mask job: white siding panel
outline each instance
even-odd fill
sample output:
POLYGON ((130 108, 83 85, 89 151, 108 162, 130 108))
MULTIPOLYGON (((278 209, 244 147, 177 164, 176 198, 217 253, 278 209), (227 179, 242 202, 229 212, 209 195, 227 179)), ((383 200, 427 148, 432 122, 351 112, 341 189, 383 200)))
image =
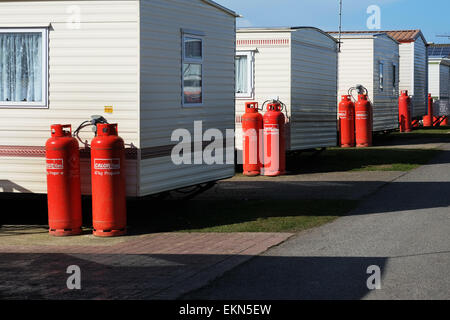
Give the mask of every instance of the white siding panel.
POLYGON ((439 94, 439 98, 442 99, 448 99, 450 96, 450 89, 449 85, 450 75, 450 67, 449 65, 441 64, 439 70, 439 89, 440 87, 439 94))
POLYGON ((426 46, 420 37, 415 42, 405 43, 399 43, 400 63, 400 90, 408 90, 408 94, 412 96, 412 117, 414 118, 422 116, 427 113, 427 61, 426 46))
MULTIPOLYGON (((370 36, 342 37, 341 53, 339 53, 338 70, 339 75, 338 78, 338 101, 340 101, 342 95, 347 95, 350 87, 360 84, 367 88, 369 92, 369 99, 372 103, 374 112, 373 118, 374 122, 373 128, 374 132, 394 129, 398 127, 398 89, 393 87, 393 81, 392 77, 393 63, 399 64, 399 55, 398 46, 396 42, 386 36, 383 35, 379 36, 370 36), (384 65, 384 88, 382 92, 379 87, 379 64, 380 60, 384 65)), ((353 98, 357 99, 356 94, 353 98)))
POLYGON ((359 83, 368 89, 370 97, 373 97, 373 86, 374 82, 373 77, 374 42, 373 39, 358 39, 342 38, 341 51, 338 55, 338 104, 342 95, 347 95, 349 88, 353 87, 359 83))
POLYGON ((410 95, 414 94, 413 78, 414 70, 414 55, 413 57, 414 49, 414 43, 400 43, 399 46, 400 62, 399 73, 399 89, 400 91, 404 90, 408 90, 410 95))
POLYGON ((253 50, 255 55, 254 76, 254 97, 247 99, 236 99, 236 145, 239 157, 241 157, 242 145, 242 127, 239 119, 245 113, 244 106, 246 101, 258 101, 261 108, 264 101, 278 98, 286 104, 287 108, 286 114, 289 119, 286 129, 286 142, 287 150, 300 150, 314 148, 336 146, 336 120, 337 64, 336 43, 331 38, 317 30, 309 28, 286 30, 241 30, 237 35, 237 39, 241 45, 237 47, 237 51, 253 50))
MULTIPOLYGON (((290 45, 238 45, 237 51, 254 51, 254 97, 246 99, 240 98, 236 98, 236 119, 240 119, 245 112, 245 102, 255 101, 259 103, 259 107, 262 108, 263 103, 268 100, 278 98, 286 104, 289 118, 291 115, 291 51, 290 45)), ((249 32, 238 32, 236 36, 237 40, 270 40, 291 39, 291 32, 263 32, 259 33, 249 32)), ((238 157, 242 158, 241 153, 243 146, 243 136, 241 123, 237 120, 236 125, 236 148, 238 151, 238 157)), ((287 145, 289 145, 289 137, 287 137, 287 145)), ((264 114, 265 110, 261 112, 264 114)))
POLYGON ((336 106, 337 92, 337 53, 336 42, 332 39, 318 31, 313 29, 300 29, 292 34, 292 58, 291 77, 292 81, 291 98, 290 141, 290 150, 297 150, 335 146, 337 142, 337 110, 336 106))
POLYGON ((140 194, 143 195, 153 194, 199 184, 227 178, 234 175, 234 165, 225 166, 223 165, 212 165, 208 166, 208 170, 205 170, 204 165, 184 164, 178 166, 172 163, 171 157, 161 157, 142 161, 141 162, 141 171, 149 173, 141 175, 141 185, 140 194))
POLYGON ((422 38, 418 38, 414 44, 414 89, 412 101, 412 118, 421 117, 427 113, 427 51, 425 43, 422 40, 422 38))
POLYGON ((450 65, 445 60, 441 60, 435 59, 435 61, 429 61, 429 91, 434 99, 433 110, 433 114, 436 116, 450 115, 450 97, 449 99, 450 91, 450 65))
POLYGON ((40 25, 51 23, 66 23, 73 20, 74 13, 79 12, 78 16, 82 24, 87 23, 135 22, 137 17, 136 5, 138 0, 109 0, 87 1, 83 0, 65 1, 41 1, 37 0, 35 1, 1 1, 1 12, 2 18, 0 22, 1 27, 12 25, 16 26, 22 24, 31 25, 35 24, 40 25))
MULTIPOLYGON (((0 157, 0 166, 2 169, 2 175, 0 179, 0 192, 29 193, 47 193, 46 175, 45 168, 45 158, 34 158, 12 157, 4 158, 0 157)), ((136 160, 128 160, 126 162, 127 196, 137 196, 136 160)), ((81 171, 82 193, 86 195, 91 194, 90 169, 90 159, 81 159, 81 171)))
POLYGON ((376 131, 390 130, 398 128, 398 98, 399 94, 398 87, 398 82, 393 83, 393 65, 399 65, 399 48, 396 42, 385 36, 380 36, 375 38, 374 55, 374 92, 372 100, 374 116, 373 130, 376 131), (379 62, 383 62, 384 76, 384 81, 383 90, 380 90, 379 85, 380 78, 379 69, 379 62))
MULTIPOLYGON (((234 129, 234 90, 235 18, 219 9, 197 0, 141 0, 140 4, 141 16, 141 45, 140 56, 141 70, 140 99, 141 103, 140 112, 140 148, 174 145, 171 139, 172 132, 179 128, 187 129, 193 134, 194 121, 203 121, 203 129, 216 128, 225 133, 225 129, 234 129), (182 54, 182 29, 193 30, 204 33, 203 92, 203 107, 183 107, 181 102, 182 98, 181 58, 182 54)), ((176 167, 168 156, 163 158, 141 160, 141 195, 164 191, 228 177, 234 175, 234 165, 220 165, 216 166, 200 165, 193 167, 186 165, 176 167)))
POLYGON ((440 86, 441 80, 440 82, 441 76, 440 78, 441 67, 439 63, 438 62, 434 63, 429 62, 429 93, 431 93, 432 97, 436 98, 440 98, 441 95, 440 90, 440 86))
MULTIPOLYGON (((128 144, 139 145, 138 111, 139 95, 138 75, 139 37, 138 29, 139 7, 137 1, 58 1, 0 2, 0 27, 36 26, 51 25, 49 32, 49 109, 10 109, 0 108, 0 145, 13 146, 44 146, 50 134, 50 125, 54 123, 70 123, 74 127, 94 114, 104 115, 110 122, 119 124, 119 133, 128 144), (67 9, 71 6, 76 6, 80 11, 81 24, 79 29, 69 29, 67 23, 71 14, 67 9), (114 106, 114 114, 104 114, 104 106, 114 106)), ((13 158, 0 158, 1 169, 0 180, 8 180, 34 192, 46 192, 46 180, 43 172, 44 160, 40 158, 32 158, 16 159, 15 165, 11 167, 9 163, 13 158), (25 180, 20 172, 31 172, 25 180)), ((136 182, 136 169, 129 173, 131 184, 136 182)), ((92 132, 87 131, 81 135, 83 139, 92 140, 92 132)), ((83 184, 84 193, 89 189, 87 184, 83 184)), ((137 191, 128 189, 131 196, 137 191)))

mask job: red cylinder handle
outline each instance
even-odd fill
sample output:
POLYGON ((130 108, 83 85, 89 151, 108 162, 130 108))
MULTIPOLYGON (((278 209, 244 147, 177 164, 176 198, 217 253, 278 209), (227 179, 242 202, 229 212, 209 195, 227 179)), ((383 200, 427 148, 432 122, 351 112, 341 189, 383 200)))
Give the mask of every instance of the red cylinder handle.
POLYGON ((277 103, 270 103, 272 104, 268 104, 267 109, 268 112, 270 110, 281 111, 281 104, 277 103))
POLYGON ((118 135, 118 124, 107 124, 101 123, 97 125, 97 135, 100 136, 118 135))
POLYGON ((246 108, 250 108, 257 109, 258 107, 258 102, 247 102, 246 104, 246 108))
POLYGON ((72 134, 72 127, 69 123, 68 125, 52 125, 51 128, 51 136, 54 137, 64 137, 71 136, 72 134), (70 132, 68 132, 63 129, 67 129, 68 127, 69 131, 70 132))
POLYGON ((258 103, 259 102, 248 102, 246 103, 245 104, 245 108, 246 112, 254 112, 258 110, 259 110, 258 103))
POLYGON ((62 129, 64 130, 65 129, 69 129, 70 136, 72 133, 72 125, 68 124, 69 125, 62 125, 62 129))

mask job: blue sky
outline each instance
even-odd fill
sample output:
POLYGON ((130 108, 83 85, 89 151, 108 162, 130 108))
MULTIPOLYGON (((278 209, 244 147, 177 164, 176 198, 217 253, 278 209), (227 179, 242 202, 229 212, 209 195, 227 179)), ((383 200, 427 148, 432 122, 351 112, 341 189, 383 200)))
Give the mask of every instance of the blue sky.
MULTIPOLYGON (((343 30, 367 30, 367 20, 370 16, 366 12, 369 5, 378 5, 381 10, 381 29, 421 29, 428 42, 443 43, 450 43, 450 39, 436 37, 437 34, 450 34, 450 0, 343 0, 343 30)), ((233 10, 242 15, 243 18, 238 19, 238 27, 285 26, 312 26, 327 30, 338 30, 338 19, 339 0, 215 0, 220 4, 233 10)))

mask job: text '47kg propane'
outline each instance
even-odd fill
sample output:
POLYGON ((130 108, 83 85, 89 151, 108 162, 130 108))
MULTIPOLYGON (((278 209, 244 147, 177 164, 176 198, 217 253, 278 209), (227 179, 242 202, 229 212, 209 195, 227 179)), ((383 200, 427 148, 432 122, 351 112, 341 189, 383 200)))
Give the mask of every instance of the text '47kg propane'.
POLYGON ((276 176, 285 174, 286 164, 285 156, 286 150, 285 143, 285 125, 286 119, 282 111, 282 106, 279 102, 276 102, 268 104, 266 113, 263 118, 264 144, 264 163, 263 174, 266 176, 276 176))
POLYGON ((46 160, 47 182, 48 204, 49 234, 56 236, 67 236, 81 234, 82 220, 81 192, 80 173, 80 166, 79 145, 77 140, 72 137, 71 129, 71 125, 51 125, 51 137, 46 143, 46 160))
POLYGON ((92 207, 94 235, 106 237, 111 236, 118 236, 126 233, 126 196, 125 173, 125 151, 123 139, 118 136, 117 128, 117 124, 108 124, 102 123, 97 125, 97 136, 92 140, 91 147, 92 202, 92 207))

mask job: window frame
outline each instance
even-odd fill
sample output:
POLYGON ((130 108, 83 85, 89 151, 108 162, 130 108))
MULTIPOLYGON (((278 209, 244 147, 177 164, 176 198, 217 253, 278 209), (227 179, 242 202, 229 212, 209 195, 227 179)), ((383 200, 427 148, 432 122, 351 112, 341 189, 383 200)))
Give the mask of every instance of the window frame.
MULTIPOLYGON (((240 56, 247 56, 248 65, 247 66, 248 78, 247 83, 249 90, 248 92, 243 93, 239 93, 235 92, 235 95, 236 99, 253 99, 254 97, 254 89, 255 91, 254 84, 254 51, 247 50, 243 50, 241 51, 236 51, 235 57, 240 56)), ((236 69, 235 71, 235 76, 236 74, 236 69)), ((235 78, 236 80, 236 75, 235 78)), ((236 87, 235 90, 236 92, 236 87)))
POLYGON ((181 42, 182 46, 181 72, 181 101, 182 107, 188 107, 186 108, 195 107, 200 107, 204 106, 204 48, 205 36, 203 32, 198 31, 186 30, 182 30, 181 42), (201 69, 202 82, 201 83, 201 93, 202 103, 185 103, 184 84, 184 64, 196 64, 200 65, 201 69), (201 40, 201 44, 202 48, 201 47, 202 54, 201 58, 187 58, 185 50, 185 42, 186 38, 191 38, 201 40))
POLYGON ((0 33, 38 33, 38 32, 42 34, 42 69, 42 101, 36 102, 27 102, 19 101, 15 102, 11 101, 0 101, 0 109, 48 109, 49 107, 48 100, 49 90, 48 72, 49 74, 49 29, 41 27, 13 28, 6 28, 0 27, 0 33))

